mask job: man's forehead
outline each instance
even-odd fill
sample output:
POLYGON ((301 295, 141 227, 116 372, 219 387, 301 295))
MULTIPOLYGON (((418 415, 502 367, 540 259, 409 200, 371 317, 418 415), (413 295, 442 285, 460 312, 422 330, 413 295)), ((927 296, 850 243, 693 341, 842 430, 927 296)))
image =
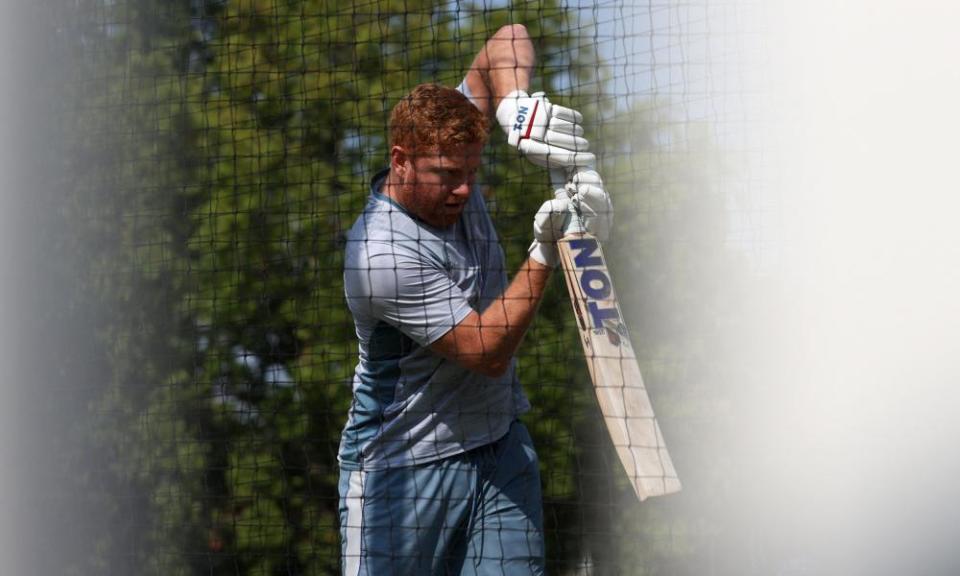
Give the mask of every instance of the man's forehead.
POLYGON ((418 151, 416 155, 418 159, 428 160, 442 165, 468 163, 478 162, 482 158, 483 143, 472 144, 422 151, 418 151))

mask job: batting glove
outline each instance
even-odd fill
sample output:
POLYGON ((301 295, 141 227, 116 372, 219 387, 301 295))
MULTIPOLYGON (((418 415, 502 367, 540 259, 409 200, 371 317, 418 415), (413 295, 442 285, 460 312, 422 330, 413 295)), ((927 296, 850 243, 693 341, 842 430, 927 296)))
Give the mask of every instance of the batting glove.
POLYGON ((604 187, 601 177, 594 169, 578 169, 572 175, 566 189, 570 195, 576 216, 570 228, 579 228, 581 232, 591 233, 601 241, 608 239, 613 222, 613 207, 609 196, 604 187))
POLYGON ((503 99, 497 108, 496 115, 499 124, 506 134, 510 145, 516 147, 524 157, 536 165, 548 168, 571 168, 594 165, 595 155, 589 152, 589 142, 583 137, 582 116, 579 112, 562 106, 551 104, 542 91, 529 96, 525 91, 515 90, 503 99))
POLYGON ((559 254, 556 242, 575 230, 574 225, 576 213, 573 201, 565 196, 545 201, 538 210, 534 218, 534 240, 528 250, 529 256, 540 263, 554 268, 559 262, 559 254))
POLYGON ((568 234, 582 231, 572 197, 576 192, 565 170, 557 168, 550 171, 551 181, 554 188, 554 199, 543 203, 536 213, 534 220, 534 240, 528 250, 530 257, 545 265, 554 267, 560 262, 556 242, 568 234))

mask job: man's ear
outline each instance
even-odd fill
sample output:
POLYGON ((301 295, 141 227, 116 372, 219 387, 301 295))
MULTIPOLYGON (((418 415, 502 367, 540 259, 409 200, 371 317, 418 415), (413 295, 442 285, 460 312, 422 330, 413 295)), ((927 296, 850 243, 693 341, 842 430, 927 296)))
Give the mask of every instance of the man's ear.
POLYGON ((399 146, 393 146, 390 151, 391 161, 391 170, 400 177, 404 177, 412 159, 405 149, 399 146))

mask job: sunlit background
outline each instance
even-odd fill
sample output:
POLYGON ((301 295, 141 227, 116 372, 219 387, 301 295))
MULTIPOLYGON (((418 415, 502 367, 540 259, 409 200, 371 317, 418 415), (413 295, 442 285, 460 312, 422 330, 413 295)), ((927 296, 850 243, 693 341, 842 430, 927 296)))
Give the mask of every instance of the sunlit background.
MULTIPOLYGON (((583 108, 617 212, 617 227, 606 251, 641 363, 684 492, 636 504, 602 435, 561 282, 555 284, 519 360, 536 409, 529 417, 544 466, 551 566, 560 574, 948 575, 960 573, 954 534, 959 527, 960 349, 960 246, 956 135, 960 132, 959 6, 937 1, 747 1, 445 2, 424 2, 364 2, 336 10, 317 2, 6 1, 0 42, 0 284, 4 386, 0 410, 0 570, 4 574, 331 573, 337 563, 332 461, 355 344, 339 291, 339 236, 363 204, 363 183, 381 163, 384 109, 418 80, 456 81, 483 38, 510 18, 529 24, 541 50, 540 82, 554 100, 583 108), (258 93, 243 78, 257 36, 229 11, 263 11, 262 26, 283 28, 294 56, 270 70, 258 93), (422 12, 415 34, 403 34, 402 11, 422 12), (345 26, 358 13, 381 25, 345 26), (351 81, 377 93, 357 100, 351 81), (269 78, 282 78, 286 92, 273 93, 269 78)), ((514 159, 496 139, 484 178, 512 267, 522 255, 543 177, 514 159)))

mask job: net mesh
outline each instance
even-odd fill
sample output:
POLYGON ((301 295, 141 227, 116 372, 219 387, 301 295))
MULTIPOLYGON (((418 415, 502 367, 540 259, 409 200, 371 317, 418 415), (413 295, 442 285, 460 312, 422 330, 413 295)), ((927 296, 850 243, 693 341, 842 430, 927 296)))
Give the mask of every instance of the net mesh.
MULTIPOLYGON (((423 81, 458 86, 482 45, 504 24, 525 24, 538 56, 531 88, 545 90, 553 102, 579 109, 617 213, 605 251, 647 385, 681 476, 693 478, 694 496, 637 501, 600 417, 562 275, 556 273, 518 355, 518 377, 533 408, 524 418, 540 459, 547 571, 556 574, 677 574, 725 568, 713 554, 720 525, 709 513, 710 488, 724 470, 720 458, 692 458, 720 403, 709 360, 721 294, 707 294, 691 252, 710 250, 715 267, 732 259, 720 251, 738 239, 727 196, 717 193, 717 178, 733 179, 726 158, 747 148, 737 137, 739 86, 716 74, 715 62, 735 43, 710 24, 734 8, 722 2, 493 2, 390 0, 347 3, 289 0, 80 0, 42 3, 52 30, 48 46, 63 62, 67 81, 57 117, 63 121, 58 189, 64 193, 60 221, 76 262, 71 299, 91 311, 83 334, 91 344, 71 356, 92 372, 65 467, 83 464, 91 471, 82 478, 70 473, 71 503, 86 523, 75 549, 38 562, 77 573, 327 574, 341 570, 338 448, 351 401, 359 344, 342 285, 347 232, 367 202, 371 178, 388 163, 388 114, 400 98, 423 81), (698 219, 693 233, 678 233, 687 218, 698 219)), ((512 274, 526 257, 532 215, 551 192, 546 172, 519 157, 494 128, 478 179, 512 274)))

